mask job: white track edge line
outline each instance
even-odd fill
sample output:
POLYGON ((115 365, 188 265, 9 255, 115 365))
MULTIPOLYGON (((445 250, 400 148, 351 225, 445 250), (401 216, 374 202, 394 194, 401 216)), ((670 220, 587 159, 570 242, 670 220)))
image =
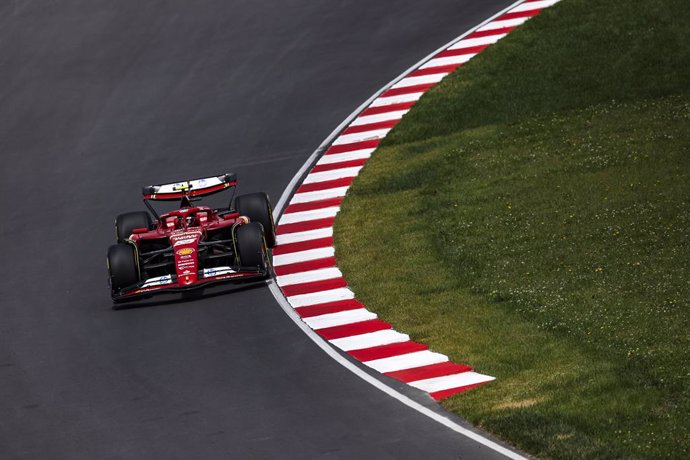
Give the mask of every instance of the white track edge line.
MULTIPOLYGON (((375 378, 342 356, 303 321, 287 301, 279 287, 270 279, 267 284, 275 299, 289 318, 318 346, 333 359, 354 374, 373 386, 411 408, 448 428, 513 460, 527 460, 527 458, 479 434, 464 427, 418 403, 375 378)), ((491 21, 523 3, 526 0, 517 1, 434 51, 409 68, 378 91, 358 107, 339 125, 328 136, 311 155, 290 181, 274 208, 274 212, 279 218, 286 203, 294 193, 298 184, 319 157, 345 127, 386 90, 439 53, 491 21)))

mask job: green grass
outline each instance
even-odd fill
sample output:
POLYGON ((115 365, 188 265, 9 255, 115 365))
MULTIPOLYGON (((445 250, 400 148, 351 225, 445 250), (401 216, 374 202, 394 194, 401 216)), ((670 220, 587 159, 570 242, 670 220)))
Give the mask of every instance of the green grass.
POLYGON ((460 69, 422 99, 386 140, 356 181, 336 221, 336 251, 341 268, 360 299, 396 327, 437 350, 498 378, 495 382, 444 401, 444 406, 533 454, 546 458, 687 458, 690 454, 690 97, 689 9, 674 1, 641 2, 564 0, 460 69))

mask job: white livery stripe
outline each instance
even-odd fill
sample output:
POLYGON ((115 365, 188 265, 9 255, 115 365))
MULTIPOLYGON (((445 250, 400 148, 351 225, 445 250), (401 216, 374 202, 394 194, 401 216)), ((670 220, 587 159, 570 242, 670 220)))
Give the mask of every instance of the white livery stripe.
POLYGON ((326 208, 282 214, 280 220, 280 224, 288 224, 297 222, 301 222, 326 218, 333 217, 337 214, 340 208, 338 205, 326 208))
POLYGON ((494 44, 499 40, 508 34, 502 33, 504 34, 499 34, 476 38, 470 39, 465 39, 461 40, 447 49, 452 50, 466 48, 484 45, 494 44))
POLYGON ((394 343, 405 342, 410 340, 409 335, 400 333, 391 329, 387 330, 384 330, 331 340, 330 343, 344 351, 358 350, 378 346, 386 345, 394 343))
POLYGON ((414 77, 408 77, 401 80, 399 82, 392 86, 392 88, 400 88, 419 85, 432 83, 436 83, 442 80, 449 72, 441 72, 436 74, 426 75, 414 77))
POLYGON ((356 133, 342 135, 337 138, 333 143, 333 145, 337 145, 354 143, 363 141, 368 140, 380 139, 386 136, 386 135, 390 130, 392 128, 384 128, 386 129, 381 129, 356 133))
POLYGON ((448 65, 455 64, 460 64, 464 63, 468 61, 478 53, 471 53, 455 56, 444 57, 432 59, 419 68, 423 69, 428 68, 448 65))
POLYGON ((358 167, 342 168, 335 170, 311 173, 306 177, 303 183, 306 184, 329 181, 341 178, 353 177, 357 176, 362 166, 356 166, 358 167))
POLYGON ((333 236, 333 227, 327 227, 318 229, 292 233, 277 235, 276 241, 278 245, 293 243, 317 239, 325 238, 333 236))
POLYGON ((359 309, 345 311, 317 316, 304 318, 303 319, 309 326, 316 330, 360 322, 369 320, 376 319, 377 315, 363 308, 359 309))
POLYGON ((334 256, 335 252, 333 247, 325 247, 321 248, 313 249, 308 250, 273 256, 273 266, 280 266, 295 263, 325 258, 334 256))
POLYGON ((287 300, 294 308, 298 308, 306 306, 336 301, 352 299, 354 298, 354 294, 349 288, 339 288, 330 290, 315 292, 317 293, 302 294, 288 297, 287 300))
POLYGON ((528 17, 519 18, 504 20, 492 21, 476 30, 481 31, 485 31, 499 29, 507 27, 514 27, 522 24, 527 21, 528 17))
POLYGON ((376 107, 383 106, 400 103, 417 101, 425 93, 421 92, 414 93, 410 93, 401 95, 394 96, 380 97, 374 100, 370 105, 370 107, 376 107))
POLYGON ((535 10, 549 7, 553 5, 560 0, 543 0, 541 1, 537 1, 524 3, 510 10, 509 13, 531 11, 535 10))
POLYGON ((342 278, 343 276, 340 270, 334 266, 330 268, 327 268, 302 272, 288 275, 278 276, 276 277, 276 281, 279 286, 287 286, 297 284, 319 281, 336 278, 342 278))
POLYGON ((495 380, 496 378, 470 371, 456 374, 409 382, 410 385, 427 392, 431 393, 451 389, 495 380))
POLYGON ((363 116, 356 118, 349 126, 355 126, 386 121, 394 120, 398 120, 402 118, 409 110, 410 109, 403 110, 387 112, 379 114, 363 116))
POLYGON ((448 357, 442 354, 432 352, 427 350, 416 352, 364 362, 368 366, 382 373, 414 368, 448 361, 448 357))
POLYGON ((331 164, 336 163, 355 160, 364 159, 368 159, 371 155, 375 149, 361 149, 363 150, 358 150, 344 153, 324 155, 317 163, 317 165, 331 164))
POLYGON ((295 194, 290 202, 291 204, 302 203, 317 201, 332 198, 341 197, 345 196, 349 187, 340 187, 327 189, 325 190, 310 192, 299 193, 295 194))

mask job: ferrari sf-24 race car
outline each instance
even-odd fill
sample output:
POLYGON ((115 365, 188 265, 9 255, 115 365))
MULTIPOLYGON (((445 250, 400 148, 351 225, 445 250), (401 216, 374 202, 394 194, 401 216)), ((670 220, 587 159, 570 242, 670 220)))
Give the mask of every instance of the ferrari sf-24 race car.
POLYGON ((115 222, 117 243, 108 248, 107 261, 112 298, 117 303, 125 300, 149 296, 156 293, 187 291, 222 282, 264 279, 271 275, 271 264, 268 249, 276 245, 275 227, 269 200, 265 193, 254 193, 234 197, 237 184, 236 174, 223 175, 168 184, 143 187, 144 202, 149 211, 131 212, 119 215, 115 222), (231 192, 227 207, 213 208, 194 204, 203 197, 227 190, 231 192), (180 208, 159 215, 150 201, 178 201, 180 208))

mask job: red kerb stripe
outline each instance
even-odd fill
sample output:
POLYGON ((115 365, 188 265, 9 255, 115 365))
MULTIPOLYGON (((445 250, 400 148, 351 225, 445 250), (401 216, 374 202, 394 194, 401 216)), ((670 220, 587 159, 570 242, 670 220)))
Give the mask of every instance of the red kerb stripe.
POLYGON ((436 55, 435 58, 456 56, 468 54, 474 54, 478 53, 482 51, 490 45, 488 44, 482 45, 464 48, 455 49, 451 49, 445 50, 436 55))
POLYGON ((336 197, 322 200, 303 203, 299 203, 291 204, 285 209, 284 214, 307 211, 326 208, 340 205, 344 197, 336 197))
POLYGON ((373 123, 361 125, 350 126, 341 133, 343 135, 370 131, 391 128, 397 124, 399 120, 389 120, 381 122, 373 123))
POLYGON ((329 217, 327 218, 319 219, 302 222, 298 222, 286 224, 280 224, 276 229, 276 234, 279 235, 318 229, 321 228, 332 227, 335 219, 334 217, 329 217))
POLYGON ((443 376, 456 374, 464 372, 471 371, 472 367, 462 364, 453 363, 449 361, 420 367, 385 373, 386 375, 403 382, 409 382, 443 376))
POLYGON ((350 324, 321 329, 317 331, 321 336, 327 340, 331 340, 383 330, 391 329, 393 327, 390 324, 377 319, 350 324))
POLYGON ((373 140, 367 140, 353 143, 345 144, 334 145, 329 148, 325 153, 325 155, 343 153, 359 150, 365 149, 376 148, 379 144, 381 140, 379 139, 375 139, 373 140))
POLYGON ((387 97, 408 94, 422 92, 426 92, 430 88, 436 84, 434 83, 427 84, 417 85, 399 88, 394 88, 390 89, 383 93, 380 97, 387 97))
POLYGON ((333 246, 333 237, 324 237, 326 238, 321 238, 298 242, 279 245, 272 250, 273 255, 279 255, 302 251, 319 248, 333 246))
POLYGON ((466 39, 479 38, 489 36, 504 34, 510 33, 511 31, 515 29, 515 26, 511 27, 506 27, 498 29, 489 30, 483 31, 477 31, 463 38, 466 39))
POLYGON ((367 162, 367 158, 361 158, 363 159, 358 159, 336 163, 317 165, 311 170, 311 173, 321 172, 340 169, 345 168, 353 167, 362 166, 367 162))
POLYGON ((360 361, 364 362, 379 359, 420 351, 427 350, 428 346, 417 342, 407 341, 408 342, 403 342, 350 351, 347 353, 360 361))
POLYGON ((347 177, 328 181, 314 183, 304 184, 298 188, 296 193, 303 193, 307 192, 325 190, 333 188, 344 187, 350 186, 355 177, 347 177))
POLYGON ((415 101, 406 102, 381 106, 370 107, 361 112, 358 116, 366 116, 380 114, 389 112, 396 111, 406 110, 412 107, 415 103, 415 101))
POLYGON ((330 279, 307 283, 304 283, 280 287, 286 297, 297 295, 307 294, 345 287, 347 287, 347 282, 342 277, 330 279))
POLYGON ((453 395, 459 393, 466 391, 484 384, 490 382, 481 382, 475 384, 454 388, 449 389, 436 392, 429 393, 431 397, 438 401, 444 399, 453 395))
POLYGON ((542 8, 539 8, 531 10, 518 12, 507 13, 496 19, 497 20, 507 20, 525 17, 530 17, 534 16, 538 14, 542 11, 542 8))
POLYGON ((310 317, 350 310, 365 308, 365 306, 359 302, 353 299, 331 302, 330 302, 302 307, 297 309, 297 311, 301 317, 305 318, 310 317))
POLYGON ((335 257, 326 257, 328 258, 317 259, 309 261, 283 265, 274 267, 274 271, 277 276, 280 276, 298 273, 325 268, 336 267, 336 261, 335 257))
MULTIPOLYGON (((413 72, 408 75, 410 77, 414 77, 444 73, 449 73, 453 71, 462 64, 450 64, 452 65, 447 65, 427 68, 423 69, 419 69, 413 72)), ((436 56, 437 58, 440 54, 436 56)))

